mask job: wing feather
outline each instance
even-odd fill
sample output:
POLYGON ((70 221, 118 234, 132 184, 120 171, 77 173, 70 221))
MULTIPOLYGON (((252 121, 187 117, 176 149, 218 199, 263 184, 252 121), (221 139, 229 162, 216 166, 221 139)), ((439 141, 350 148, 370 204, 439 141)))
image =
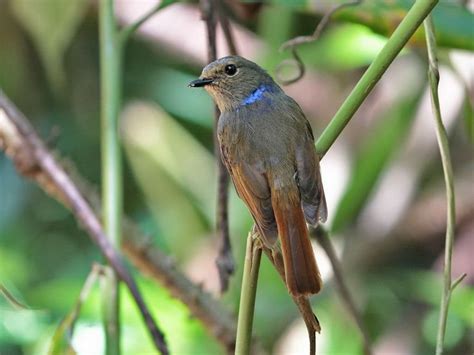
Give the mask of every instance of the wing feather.
POLYGON ((305 134, 302 138, 302 142, 296 146, 296 157, 297 179, 302 201, 305 217, 308 223, 314 226, 320 221, 324 222, 327 217, 327 207, 319 167, 319 160, 315 149, 313 132, 309 123, 301 111, 301 115, 306 127, 305 134))
POLYGON ((270 189, 267 179, 262 167, 256 164, 250 164, 246 162, 231 163, 228 158, 223 146, 221 152, 224 163, 228 169, 238 195, 247 205, 260 232, 266 243, 271 246, 275 243, 278 237, 277 227, 271 202, 270 189))

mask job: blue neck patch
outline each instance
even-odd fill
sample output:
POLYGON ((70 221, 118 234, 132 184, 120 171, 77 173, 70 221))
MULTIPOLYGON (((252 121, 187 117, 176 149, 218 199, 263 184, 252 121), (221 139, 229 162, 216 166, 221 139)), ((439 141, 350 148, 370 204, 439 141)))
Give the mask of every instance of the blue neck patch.
POLYGON ((262 84, 256 89, 250 95, 241 102, 241 105, 249 105, 258 101, 262 100, 264 97, 264 93, 267 92, 271 91, 268 85, 262 84))

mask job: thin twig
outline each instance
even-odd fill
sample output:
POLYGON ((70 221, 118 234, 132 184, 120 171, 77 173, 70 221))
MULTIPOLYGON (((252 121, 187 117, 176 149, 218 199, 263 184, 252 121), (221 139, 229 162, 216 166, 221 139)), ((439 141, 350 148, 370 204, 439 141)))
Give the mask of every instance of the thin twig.
POLYGON ((47 149, 23 115, 0 90, 0 145, 13 160, 19 172, 40 182, 45 190, 52 194, 71 210, 78 221, 88 233, 91 238, 97 245, 108 262, 113 268, 117 274, 125 283, 129 289, 140 311, 156 347, 163 354, 168 354, 167 346, 162 332, 157 326, 140 293, 136 283, 126 268, 121 258, 109 241, 96 215, 79 190, 54 157, 47 149))
POLYGON ((303 62, 299 56, 296 49, 300 45, 318 40, 321 34, 328 24, 333 14, 343 8, 351 6, 359 5, 363 0, 355 0, 333 6, 333 8, 326 13, 318 24, 312 35, 308 36, 298 36, 282 44, 279 51, 283 51, 290 49, 293 59, 283 61, 275 70, 277 79, 284 85, 288 85, 294 83, 302 78, 305 72, 305 67, 303 62), (281 70, 285 65, 296 65, 298 72, 294 78, 285 80, 280 76, 281 70))
POLYGON ((364 353, 368 355, 372 354, 370 339, 361 316, 358 310, 344 278, 341 264, 338 259, 333 246, 329 238, 326 230, 321 226, 319 226, 315 229, 311 228, 310 231, 311 236, 315 238, 321 246, 327 255, 333 269, 335 281, 339 291, 341 298, 345 304, 348 311, 353 318, 362 337, 364 348, 364 353))
MULTIPOLYGON (((235 268, 230 239, 228 219, 228 194, 229 176, 225 167, 220 157, 220 152, 217 140, 217 125, 220 113, 216 105, 215 107, 214 122, 214 151, 218 165, 217 210, 217 232, 220 242, 219 253, 216 259, 216 264, 219 272, 220 284, 220 288, 222 293, 228 289, 229 279, 234 272, 235 268)), ((217 59, 216 34, 216 27, 217 23, 216 14, 216 8, 218 5, 212 0, 201 0, 201 9, 202 17, 206 24, 207 29, 208 51, 208 61, 211 62, 217 59)))
POLYGON ((452 283, 451 288, 451 292, 453 292, 458 285, 462 282, 467 275, 467 273, 464 273, 460 276, 452 283))
POLYGON ((225 9, 223 8, 224 4, 223 2, 217 0, 216 4, 218 17, 219 17, 219 22, 223 31, 225 37, 229 52, 232 55, 237 55, 238 53, 237 47, 236 47, 233 34, 232 31, 229 20, 225 13, 225 9))
POLYGON ((455 197, 452 167, 447 133, 442 121, 438 92, 439 78, 436 41, 434 27, 431 15, 426 18, 424 23, 429 63, 428 72, 428 76, 430 84, 432 109, 435 121, 436 132, 441 158, 446 188, 447 210, 447 222, 445 242, 444 275, 444 287, 441 298, 440 311, 436 348, 436 354, 439 355, 443 353, 445 332, 450 300, 453 289, 451 272, 452 264, 452 252, 454 239, 456 219, 455 206, 455 197))

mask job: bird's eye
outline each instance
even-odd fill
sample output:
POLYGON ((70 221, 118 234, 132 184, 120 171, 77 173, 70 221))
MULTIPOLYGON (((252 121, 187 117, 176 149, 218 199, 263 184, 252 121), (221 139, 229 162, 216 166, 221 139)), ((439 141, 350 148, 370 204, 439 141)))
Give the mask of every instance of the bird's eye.
POLYGON ((224 70, 227 75, 232 76, 237 72, 237 69, 235 65, 233 64, 228 64, 230 65, 226 65, 224 70))

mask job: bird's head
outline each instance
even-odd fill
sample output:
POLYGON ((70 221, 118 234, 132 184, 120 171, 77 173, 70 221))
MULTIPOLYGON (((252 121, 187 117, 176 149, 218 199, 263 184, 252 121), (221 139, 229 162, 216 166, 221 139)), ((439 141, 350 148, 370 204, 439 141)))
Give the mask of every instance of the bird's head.
POLYGON ((207 65, 203 70, 199 79, 193 81, 188 85, 191 87, 204 87, 212 97, 221 111, 232 110, 237 108, 242 105, 249 104, 255 101, 258 96, 259 92, 278 90, 278 86, 274 82, 272 78, 261 68, 256 64, 244 58, 237 56, 228 56, 219 59, 207 65))

